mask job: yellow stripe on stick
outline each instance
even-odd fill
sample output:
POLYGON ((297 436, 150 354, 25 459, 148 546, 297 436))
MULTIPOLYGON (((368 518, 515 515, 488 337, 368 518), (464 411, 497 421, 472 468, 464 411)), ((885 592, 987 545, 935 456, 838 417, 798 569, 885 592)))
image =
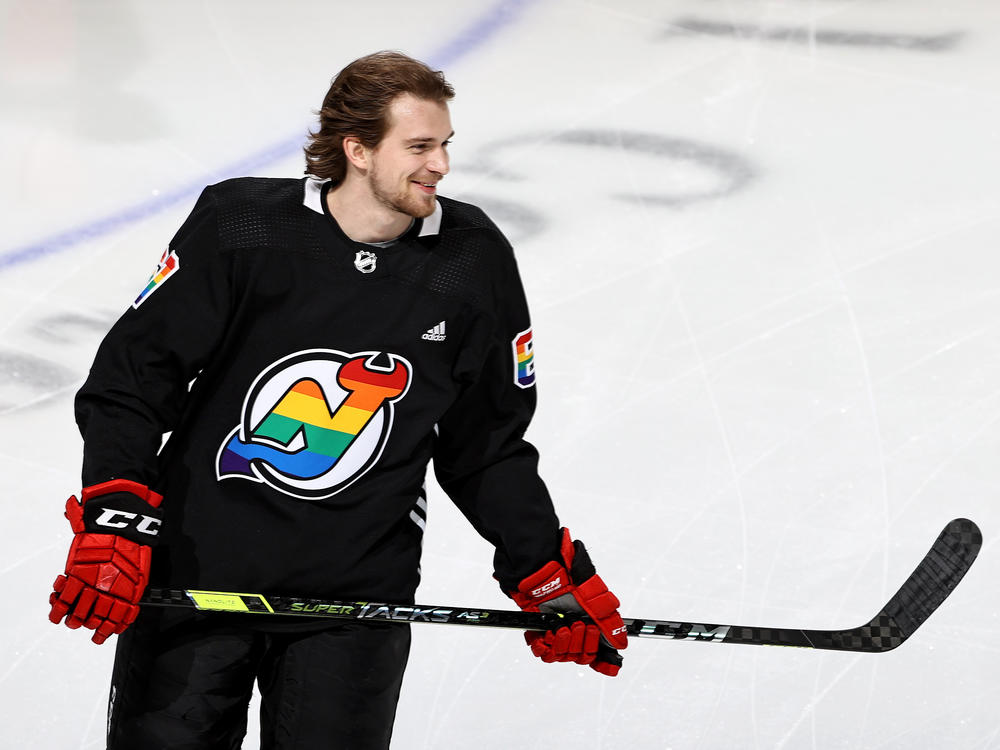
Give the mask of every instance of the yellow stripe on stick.
POLYGON ((265 598, 258 594, 208 591, 185 590, 198 609, 217 611, 250 612, 261 610, 251 608, 246 604, 246 599, 255 600, 264 606, 268 612, 274 612, 265 598))

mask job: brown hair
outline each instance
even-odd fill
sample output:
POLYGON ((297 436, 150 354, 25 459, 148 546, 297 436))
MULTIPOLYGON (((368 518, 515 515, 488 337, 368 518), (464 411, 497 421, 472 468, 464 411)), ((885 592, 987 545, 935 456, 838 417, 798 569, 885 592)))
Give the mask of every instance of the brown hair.
POLYGON ((376 148, 388 128, 388 112, 391 102, 400 94, 410 94, 419 98, 444 103, 454 98, 454 90, 440 71, 434 71, 421 62, 398 52, 382 51, 358 59, 346 66, 332 82, 319 111, 319 131, 309 133, 309 141, 305 148, 306 174, 341 181, 346 173, 347 163, 342 144, 344 137, 355 136, 368 148, 376 148))

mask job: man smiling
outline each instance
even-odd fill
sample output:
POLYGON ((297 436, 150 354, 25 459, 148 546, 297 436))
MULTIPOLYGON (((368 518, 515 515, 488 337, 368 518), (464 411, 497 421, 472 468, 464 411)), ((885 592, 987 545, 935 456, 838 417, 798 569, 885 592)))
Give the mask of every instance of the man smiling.
POLYGON ((436 211, 437 184, 449 171, 448 145, 453 134, 448 106, 440 101, 422 99, 405 92, 392 100, 387 113, 388 130, 375 147, 368 146, 359 136, 348 136, 342 139, 348 173, 327 195, 327 202, 331 212, 347 235, 357 241, 370 243, 395 239, 411 226, 415 218, 426 218, 436 211))
POLYGON ((526 641, 543 661, 573 661, 613 677, 626 641, 617 601, 596 573, 585 548, 561 527, 537 468, 537 452, 523 437, 535 407, 533 342, 525 299, 510 244, 480 209, 436 194, 448 170, 452 88, 440 73, 400 53, 384 52, 358 59, 334 78, 306 150, 306 179, 234 179, 206 188, 146 287, 106 337, 75 405, 84 445, 83 494, 65 505, 75 535, 64 574, 55 581, 50 620, 93 629, 95 643, 120 633, 112 681, 108 748, 238 748, 246 730, 246 709, 255 681, 261 691, 263 748, 387 748, 410 644, 408 625, 139 608, 145 586, 256 591, 344 599, 413 603, 427 506, 424 478, 431 459, 440 484, 480 534, 495 546, 495 578, 523 609, 582 613, 590 618, 552 632, 527 632, 526 641))

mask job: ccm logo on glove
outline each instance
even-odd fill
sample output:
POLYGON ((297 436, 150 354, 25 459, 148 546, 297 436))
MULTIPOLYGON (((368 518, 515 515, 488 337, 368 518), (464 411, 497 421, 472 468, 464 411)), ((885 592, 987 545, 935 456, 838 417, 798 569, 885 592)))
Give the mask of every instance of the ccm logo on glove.
POLYGON ((123 529, 133 526, 136 532, 150 535, 155 537, 158 533, 161 522, 160 518, 113 509, 105 509, 94 522, 98 526, 117 529, 123 529), (135 524, 128 523, 138 518, 142 519, 139 523, 135 524), (121 518, 126 520, 115 520, 121 518))
POLYGON ((124 480, 114 480, 83 491, 82 518, 85 530, 92 533, 118 535, 144 545, 152 545, 156 543, 161 523, 161 512, 157 506, 146 500, 148 494, 159 497, 142 485, 124 480))
POLYGON ((555 591, 564 585, 560 577, 554 580, 549 582, 542 586, 535 589, 530 592, 531 597, 538 599, 547 598, 548 594, 555 591))

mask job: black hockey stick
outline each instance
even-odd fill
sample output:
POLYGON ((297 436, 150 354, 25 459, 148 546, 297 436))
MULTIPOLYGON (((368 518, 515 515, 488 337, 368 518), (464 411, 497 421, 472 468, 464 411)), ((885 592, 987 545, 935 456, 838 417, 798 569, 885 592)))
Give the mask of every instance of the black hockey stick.
MULTIPOLYGON (((974 561, 982 544, 982 533, 973 521, 959 518, 949 522, 924 558, 899 590, 869 623, 846 630, 812 630, 703 624, 645 619, 625 619, 628 635, 635 637, 651 637, 708 642, 782 646, 862 652, 883 652, 895 648, 908 639, 951 593, 974 561)), ((158 606, 176 606, 202 610, 363 620, 442 623, 528 630, 552 630, 574 620, 572 615, 447 606, 405 605, 230 592, 151 588, 142 603, 158 606)))

